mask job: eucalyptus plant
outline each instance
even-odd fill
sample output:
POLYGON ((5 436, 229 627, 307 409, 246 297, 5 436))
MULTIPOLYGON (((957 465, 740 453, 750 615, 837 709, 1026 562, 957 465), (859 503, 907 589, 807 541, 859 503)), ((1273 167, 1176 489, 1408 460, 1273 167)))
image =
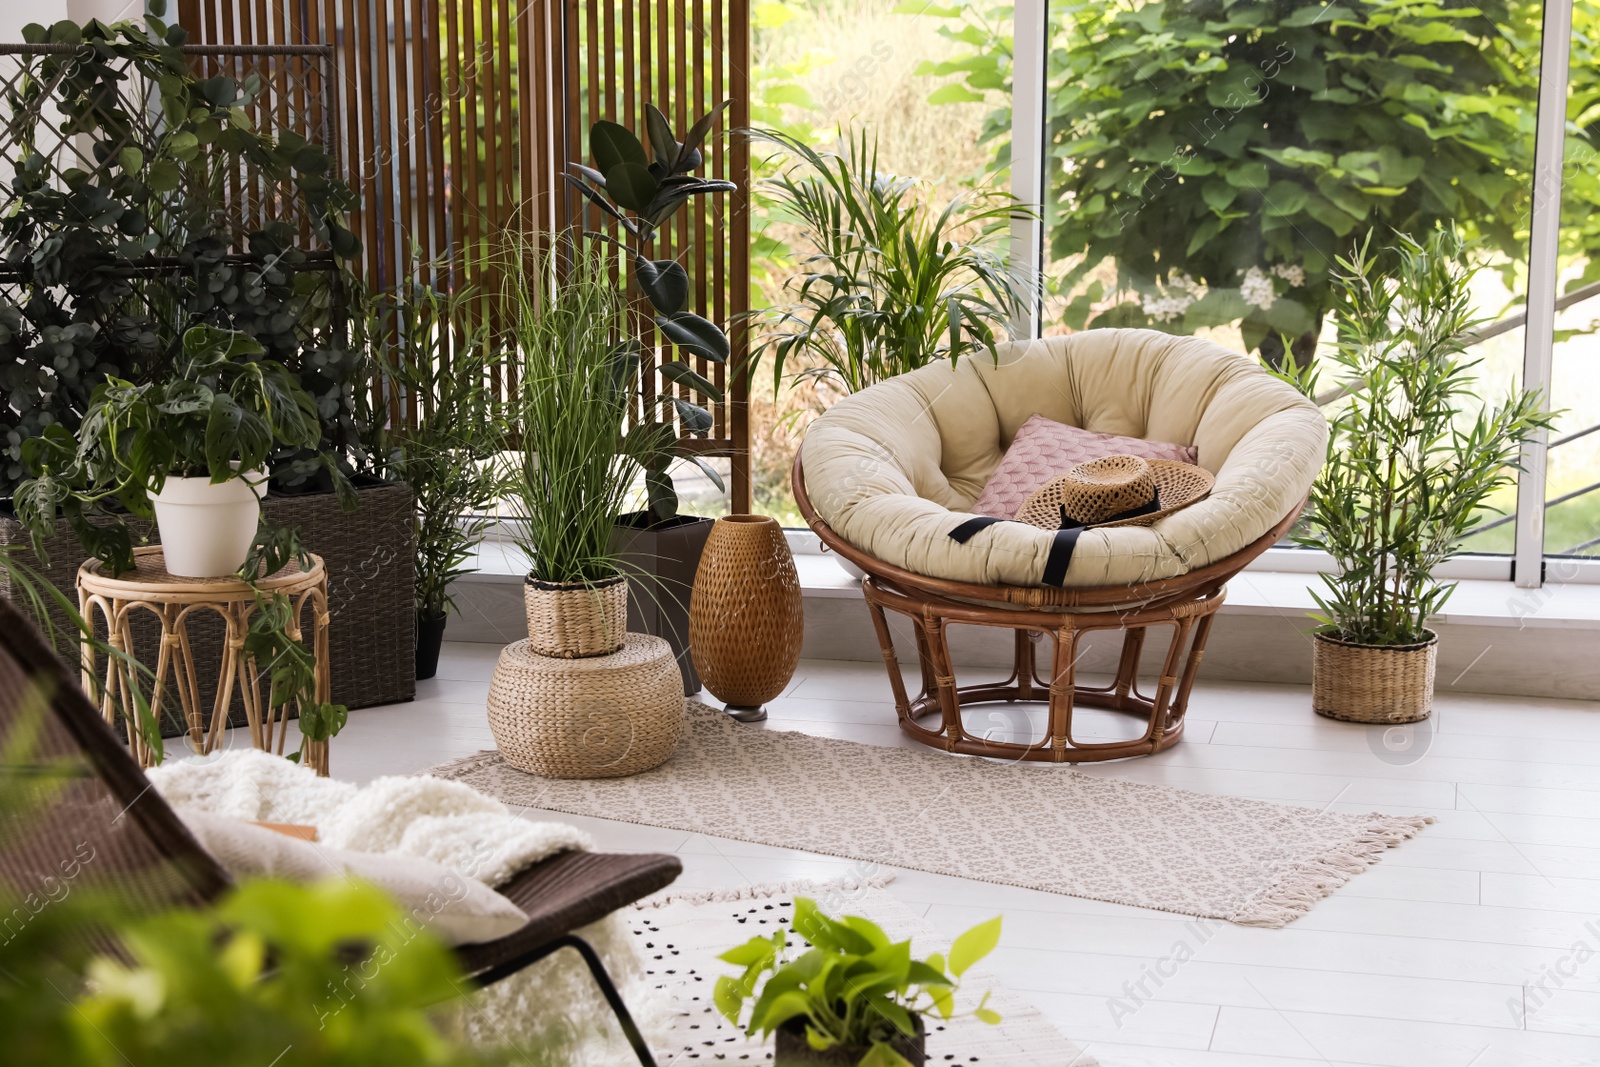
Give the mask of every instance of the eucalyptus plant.
POLYGON ((326 148, 289 129, 258 129, 249 116, 261 93, 259 76, 198 78, 187 54, 185 28, 162 20, 162 0, 154 0, 142 21, 24 26, 26 43, 63 49, 27 57, 26 73, 5 86, 0 152, 14 168, 0 194, 0 254, 8 275, 0 308, 0 386, 10 403, 0 407, 0 495, 9 495, 26 473, 21 444, 54 424, 75 430, 96 387, 110 376, 141 384, 170 374, 181 359, 184 331, 200 324, 248 332, 314 396, 321 434, 307 447, 282 448, 273 463, 275 477, 290 485, 316 475, 324 452, 359 462, 360 443, 351 408, 351 384, 361 357, 347 342, 339 272, 313 262, 296 240, 303 224, 338 261, 357 256, 361 245, 345 223, 357 196, 339 177, 326 148), (244 174, 273 188, 267 202, 278 215, 236 240, 239 208, 228 189, 244 174))
MULTIPOLYGON (((892 1046, 897 1037, 915 1035, 915 1016, 932 1015, 947 1021, 955 1015, 955 997, 962 975, 997 946, 1001 930, 1000 916, 976 926, 954 939, 948 958, 935 953, 920 961, 912 958, 910 940, 895 942, 876 924, 859 916, 829 917, 810 898, 796 897, 792 931, 809 944, 798 956, 792 953, 789 932, 781 928, 768 937, 757 937, 720 955, 719 959, 744 969, 740 977, 720 976, 712 987, 715 1006, 733 1024, 767 1037, 782 1026, 802 1026, 810 1048, 864 1050, 857 1067, 909 1067, 892 1046)), ((986 1024, 999 1024, 1001 1017, 987 1006, 987 992, 971 1013, 986 1024)))
POLYGON ((1327 592, 1317 593, 1319 632, 1338 639, 1366 645, 1403 646, 1428 641, 1427 621, 1443 607, 1455 587, 1434 578, 1436 568, 1456 553, 1493 493, 1512 482, 1522 446, 1555 418, 1536 391, 1514 390, 1495 406, 1484 405, 1475 391, 1474 372, 1480 361, 1465 356, 1469 332, 1475 327, 1470 286, 1476 270, 1467 264, 1458 234, 1442 230, 1421 243, 1403 234, 1381 255, 1372 251, 1370 237, 1338 263, 1333 278, 1341 297, 1332 359, 1350 395, 1333 418, 1327 460, 1311 491, 1306 533, 1295 542, 1330 553, 1337 570, 1322 576, 1327 592))
POLYGON ((770 352, 776 390, 791 360, 803 364, 796 379, 830 380, 849 393, 940 359, 956 360, 982 350, 994 355, 996 339, 1033 298, 1025 272, 1007 262, 1004 240, 1012 220, 1032 217, 1032 212, 1006 192, 984 187, 962 194, 936 209, 928 204, 923 183, 889 175, 880 170, 877 141, 866 133, 841 132, 839 151, 819 150, 784 132, 757 129, 749 134, 754 142, 773 145, 793 157, 780 174, 759 184, 781 213, 800 227, 808 251, 799 258, 798 273, 784 284, 793 300, 755 313, 764 335, 751 354, 752 367, 770 352))
POLYGON ((477 297, 472 289, 444 292, 415 283, 381 303, 371 332, 388 331, 389 357, 375 372, 388 375, 400 401, 416 410, 415 422, 395 436, 391 469, 414 493, 416 554, 415 603, 419 617, 440 618, 454 605, 447 592, 451 581, 473 569, 467 563, 493 521, 493 512, 506 482, 500 456, 509 441, 504 420, 490 400, 490 375, 504 363, 503 352, 489 343, 487 328, 473 323, 469 312, 477 297))
MULTIPOLYGON (((88 520, 113 500, 126 512, 146 519, 154 516, 152 500, 170 477, 207 477, 215 484, 261 470, 277 446, 316 449, 321 435, 315 404, 283 364, 261 357, 261 344, 243 333, 196 325, 184 333, 181 355, 170 377, 141 385, 111 376, 95 389, 77 435, 56 423, 23 446, 23 458, 32 477, 17 488, 13 503, 41 558, 58 510, 64 514, 87 551, 119 573, 133 569, 132 537, 123 523, 97 524, 88 520)), ((350 485, 325 454, 323 460, 348 506, 354 506, 350 485)))
MULTIPOLYGON (((654 105, 645 104, 650 153, 636 135, 615 121, 597 120, 590 129, 590 151, 595 167, 571 162, 567 180, 617 225, 626 240, 599 233, 591 235, 617 245, 627 258, 629 275, 650 306, 653 323, 663 340, 682 354, 725 365, 730 355, 730 342, 720 327, 688 309, 691 284, 686 267, 677 260, 651 258, 656 231, 694 197, 738 190, 733 182, 696 177, 692 173, 705 161, 701 146, 727 102, 696 120, 680 143, 667 118, 654 105)), ((650 446, 639 450, 651 517, 659 522, 676 516, 679 501, 668 470, 674 458, 685 458, 697 465, 720 490, 726 489, 720 475, 711 465, 683 448, 673 422, 647 410, 643 434, 650 446)), ((662 359, 656 368, 663 378, 698 396, 720 401, 723 393, 684 358, 662 359)), ((710 411, 699 403, 668 393, 655 399, 671 409, 679 425, 691 436, 705 436, 715 424, 710 411)), ((629 358, 636 364, 652 339, 649 334, 629 342, 629 358)))

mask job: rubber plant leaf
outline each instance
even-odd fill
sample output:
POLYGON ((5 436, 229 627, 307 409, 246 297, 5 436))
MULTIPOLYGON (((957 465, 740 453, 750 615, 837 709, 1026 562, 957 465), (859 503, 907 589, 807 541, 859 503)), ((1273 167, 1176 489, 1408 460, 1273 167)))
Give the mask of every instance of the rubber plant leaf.
POLYGON ((642 145, 632 132, 617 123, 602 119, 591 126, 590 137, 591 154, 599 170, 605 174, 609 182, 613 170, 621 164, 632 164, 644 169, 649 162, 642 145))
POLYGON ((669 121, 661 111, 652 104, 645 103, 646 121, 651 149, 657 163, 670 174, 678 158, 681 146, 675 137, 669 121))
POLYGON ((637 254, 634 261, 635 279, 657 312, 664 315, 673 315, 683 310, 687 302, 689 293, 689 278, 682 264, 674 260, 653 261, 637 254))
POLYGON ((676 410, 678 418, 686 431, 696 434, 708 433, 713 427, 714 421, 709 411, 703 407, 673 396, 671 402, 676 410))
POLYGON ((642 215, 647 215, 658 190, 658 182, 648 171, 645 165, 628 162, 624 162, 606 171, 608 192, 617 205, 642 215))
POLYGON ((729 341, 719 328, 708 320, 692 313, 683 312, 670 316, 658 316, 655 320, 663 335, 672 343, 715 363, 726 363, 730 354, 729 341))
POLYGON ((659 369, 664 377, 676 383, 683 384, 715 401, 720 401, 724 394, 710 381, 691 368, 688 364, 678 361, 671 361, 662 364, 659 369))

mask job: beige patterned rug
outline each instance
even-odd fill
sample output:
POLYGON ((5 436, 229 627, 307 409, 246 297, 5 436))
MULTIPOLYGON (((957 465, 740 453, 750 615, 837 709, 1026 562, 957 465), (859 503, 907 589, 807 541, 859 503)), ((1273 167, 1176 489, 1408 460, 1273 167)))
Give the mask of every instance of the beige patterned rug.
POLYGON ((653 770, 626 779, 548 780, 511 768, 493 751, 434 768, 434 775, 460 780, 508 804, 689 831, 882 864, 1256 926, 1283 927, 1433 820, 1426 816, 1354 815, 1088 775, 1060 766, 998 762, 916 748, 892 748, 740 724, 719 710, 687 701, 690 729, 671 759, 653 770))
MULTIPOLYGON (((794 893, 813 898, 829 914, 861 915, 880 925, 893 940, 911 939, 916 958, 949 950, 948 942, 938 937, 929 924, 888 893, 864 885, 838 882, 745 888, 729 891, 666 893, 620 913, 648 970, 645 980, 670 996, 669 1017, 654 1019, 652 1045, 662 1066, 685 1067, 698 1062, 771 1063, 771 1042, 748 1038, 712 1007, 711 988, 717 976, 739 971, 715 957, 754 936, 766 936, 792 918, 794 893)), ((1038 1009, 979 968, 966 973, 956 999, 956 1017, 947 1022, 933 1021, 927 1041, 928 1063, 958 1067, 1096 1067, 1097 1061, 1065 1039, 1038 1009), (1001 1023, 990 1027, 969 1015, 986 991, 992 994, 987 1005, 1001 1016, 1001 1023)))

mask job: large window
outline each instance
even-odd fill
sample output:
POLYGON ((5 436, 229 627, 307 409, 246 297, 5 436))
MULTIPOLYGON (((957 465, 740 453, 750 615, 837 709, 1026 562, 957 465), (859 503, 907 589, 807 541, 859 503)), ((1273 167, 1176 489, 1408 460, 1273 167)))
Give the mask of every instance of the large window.
MULTIPOLYGON (((1578 0, 1571 25, 1545 26, 1544 4, 1498 0, 1462 7, 1386 0, 1109 0, 1095 3, 815 2, 774 5, 778 20, 757 32, 770 120, 806 124, 813 134, 849 118, 870 120, 905 145, 890 163, 945 188, 996 177, 1044 211, 1038 238, 1021 226, 1013 248, 1037 261, 1045 289, 1037 330, 1046 335, 1099 326, 1139 326, 1204 336, 1281 366, 1310 364, 1333 330, 1331 274, 1359 241, 1453 226, 1468 240, 1479 272, 1472 296, 1483 325, 1474 352, 1481 396, 1490 403, 1527 382, 1565 411, 1546 458, 1540 445, 1520 486, 1500 493, 1466 547, 1487 561, 1477 573, 1511 575, 1511 557, 1547 552, 1600 556, 1600 239, 1600 0, 1578 0), (1538 145, 1562 142, 1561 116, 1538 108, 1546 69, 1566 90, 1565 167, 1535 166, 1538 145), (874 76, 850 81, 848 64, 881 41, 893 57, 914 53, 915 64, 865 63, 874 76), (1540 239, 1534 230, 1559 211, 1559 237, 1540 239), (1546 50, 1570 34, 1571 60, 1546 50)), ((758 499, 787 521, 786 472, 800 423, 829 399, 787 394, 756 421, 758 499)), ((781 255, 758 284, 769 292, 784 274, 781 255)))
MULTIPOLYGON (((939 204, 976 187, 1008 188, 1002 153, 1010 133, 1008 81, 1011 32, 1009 7, 994 5, 930 4, 915 0, 769 0, 753 4, 752 116, 756 125, 784 132, 825 150, 838 150, 840 134, 875 138, 882 173, 916 181, 915 197, 939 204), (986 58, 973 62, 974 47, 981 47, 986 58)), ((750 388, 753 495, 756 509, 794 527, 802 525, 789 488, 790 467, 807 423, 842 394, 837 381, 793 378, 806 364, 790 362, 775 394, 770 362, 762 365, 750 388)), ((787 158, 769 146, 758 146, 754 166, 758 184, 755 205, 752 304, 758 308, 787 303, 794 293, 784 288, 811 250, 797 228, 761 190, 760 179, 776 174, 787 158)))
MULTIPOLYGON (((1544 549, 1552 557, 1600 557, 1600 392, 1600 253, 1600 128, 1600 2, 1579 0, 1573 12, 1563 187, 1556 329, 1552 354, 1550 390, 1554 406, 1563 410, 1551 438, 1547 473, 1544 549)), ((1556 577, 1575 569, 1565 561, 1556 568, 1556 577)))

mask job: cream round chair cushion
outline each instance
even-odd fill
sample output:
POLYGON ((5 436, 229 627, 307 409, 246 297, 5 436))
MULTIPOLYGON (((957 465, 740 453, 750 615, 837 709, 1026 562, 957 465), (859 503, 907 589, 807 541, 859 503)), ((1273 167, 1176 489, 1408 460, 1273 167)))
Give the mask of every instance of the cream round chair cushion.
POLYGON ((948 535, 962 522, 1023 422, 1034 414, 1089 430, 1197 446, 1199 463, 1217 477, 1210 496, 1151 525, 1086 530, 1079 539, 1062 583, 1069 587, 1105 587, 1175 577, 1233 554, 1264 535, 1302 500, 1324 460, 1328 430, 1323 413, 1295 389, 1265 372, 1254 360, 1206 340, 1143 330, 1104 329, 998 346, 998 362, 986 353, 926 366, 846 397, 814 422, 807 433, 800 460, 808 496, 818 516, 847 541, 878 560, 931 578, 986 584, 1040 586, 1054 533, 1015 522, 998 522, 960 545, 948 535))

